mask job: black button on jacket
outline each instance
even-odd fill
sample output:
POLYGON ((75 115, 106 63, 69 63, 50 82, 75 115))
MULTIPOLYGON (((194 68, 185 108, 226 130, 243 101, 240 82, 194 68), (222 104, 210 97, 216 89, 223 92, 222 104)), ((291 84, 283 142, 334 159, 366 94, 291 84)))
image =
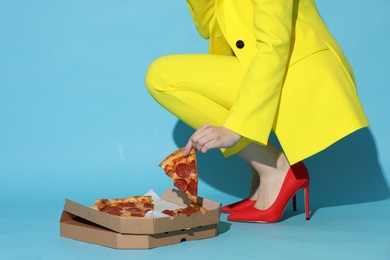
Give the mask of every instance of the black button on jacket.
POLYGON ((242 49, 244 46, 245 45, 243 41, 242 40, 238 40, 236 43, 236 47, 240 49, 242 49))

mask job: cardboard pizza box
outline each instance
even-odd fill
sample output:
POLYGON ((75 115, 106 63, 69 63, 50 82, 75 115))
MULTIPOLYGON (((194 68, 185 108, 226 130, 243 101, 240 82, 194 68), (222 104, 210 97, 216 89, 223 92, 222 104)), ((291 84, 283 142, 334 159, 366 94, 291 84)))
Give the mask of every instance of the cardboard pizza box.
POLYGON ((182 242, 216 237, 218 233, 217 229, 217 225, 200 226, 195 228, 172 231, 158 234, 145 235, 133 234, 122 234, 105 228, 76 216, 65 211, 62 212, 60 227, 61 236, 64 237, 81 241, 100 245, 118 249, 148 249, 163 246, 181 243, 182 242))
MULTIPOLYGON (((65 206, 60 221, 60 235, 64 237, 115 248, 126 249, 143 249, 179 243, 183 241, 188 241, 213 237, 217 236, 217 225, 219 222, 221 211, 221 204, 200 197, 198 203, 208 210, 206 213, 195 213, 188 216, 184 216, 155 218, 147 217, 143 218, 137 217, 120 217, 101 212, 89 206, 85 206, 69 200, 65 200, 65 206)), ((177 190, 168 189, 160 198, 181 205, 189 204, 189 201, 185 194, 177 190)))

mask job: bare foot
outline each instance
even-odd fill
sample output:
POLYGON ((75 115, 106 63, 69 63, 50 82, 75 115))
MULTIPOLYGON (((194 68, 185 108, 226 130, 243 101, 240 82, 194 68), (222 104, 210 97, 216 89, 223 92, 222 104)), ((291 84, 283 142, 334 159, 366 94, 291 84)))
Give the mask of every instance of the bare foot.
POLYGON ((289 167, 282 167, 281 169, 268 167, 270 168, 265 171, 263 170, 260 175, 260 179, 261 179, 259 188, 258 193, 257 202, 256 200, 255 208, 262 210, 268 209, 272 205, 276 199, 280 191, 281 187, 283 183, 289 167))
POLYGON ((259 174, 257 172, 253 167, 251 167, 252 171, 250 190, 248 198, 250 200, 257 200, 259 192, 260 182, 259 174))
POLYGON ((258 144, 251 143, 238 153, 251 167, 257 173, 259 178, 259 187, 255 187, 256 182, 252 182, 251 193, 249 199, 257 199, 255 206, 258 209, 263 210, 268 208, 273 204, 277 197, 290 166, 286 157, 283 152, 282 152, 270 143, 266 146, 262 146, 258 144))

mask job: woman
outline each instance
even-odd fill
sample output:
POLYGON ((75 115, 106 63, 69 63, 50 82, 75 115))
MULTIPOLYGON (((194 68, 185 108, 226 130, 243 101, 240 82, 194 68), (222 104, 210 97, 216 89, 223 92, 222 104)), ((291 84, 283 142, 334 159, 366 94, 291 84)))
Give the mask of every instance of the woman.
POLYGON ((146 77, 146 84, 151 95, 163 106, 196 130, 186 145, 185 154, 193 147, 204 153, 213 148, 220 148, 226 157, 236 153, 253 168, 252 189, 248 198, 224 207, 221 211, 231 213, 227 220, 254 222, 274 222, 279 220, 289 200, 293 198, 295 207, 295 194, 300 188, 305 188, 306 218, 310 219, 308 195, 309 174, 301 161, 323 150, 335 142, 368 124, 357 94, 352 70, 346 58, 318 14, 314 0, 186 0, 199 34, 210 41, 209 54, 172 55, 160 58, 151 64, 146 77), (283 149, 279 150, 268 141, 271 130, 274 131, 283 149))

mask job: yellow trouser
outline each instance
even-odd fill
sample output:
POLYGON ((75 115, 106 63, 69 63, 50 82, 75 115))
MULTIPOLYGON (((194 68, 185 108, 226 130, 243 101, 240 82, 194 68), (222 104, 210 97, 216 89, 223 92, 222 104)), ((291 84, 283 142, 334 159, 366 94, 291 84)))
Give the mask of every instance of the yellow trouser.
MULTIPOLYGON (((236 57, 210 54, 179 54, 162 57, 154 61, 149 68, 146 77, 146 85, 151 95, 155 98, 157 102, 190 126, 197 129, 204 124, 210 124, 219 126, 223 124, 229 112, 229 109, 235 100, 244 74, 244 70, 236 57)), ((225 150, 229 150, 229 155, 235 153, 251 141, 244 138, 235 147, 225 150)))
MULTIPOLYGON (((274 129, 287 157, 292 164, 308 157, 326 148, 330 145, 367 124, 356 95, 356 90, 343 70, 338 68, 340 64, 331 51, 327 50, 315 53, 288 68, 280 99, 277 118, 278 123, 274 124, 274 129), (278 129, 288 129, 279 133, 278 129), (304 77, 302 72, 306 72, 304 77)), ((160 104, 187 124, 196 129, 204 124, 223 125, 231 107, 235 101, 245 72, 236 57, 210 54, 182 54, 162 57, 152 63, 146 75, 146 84, 150 93, 160 104)), ((235 153, 253 140, 243 138, 236 146, 228 149, 222 149, 224 155, 228 156, 235 153)))

